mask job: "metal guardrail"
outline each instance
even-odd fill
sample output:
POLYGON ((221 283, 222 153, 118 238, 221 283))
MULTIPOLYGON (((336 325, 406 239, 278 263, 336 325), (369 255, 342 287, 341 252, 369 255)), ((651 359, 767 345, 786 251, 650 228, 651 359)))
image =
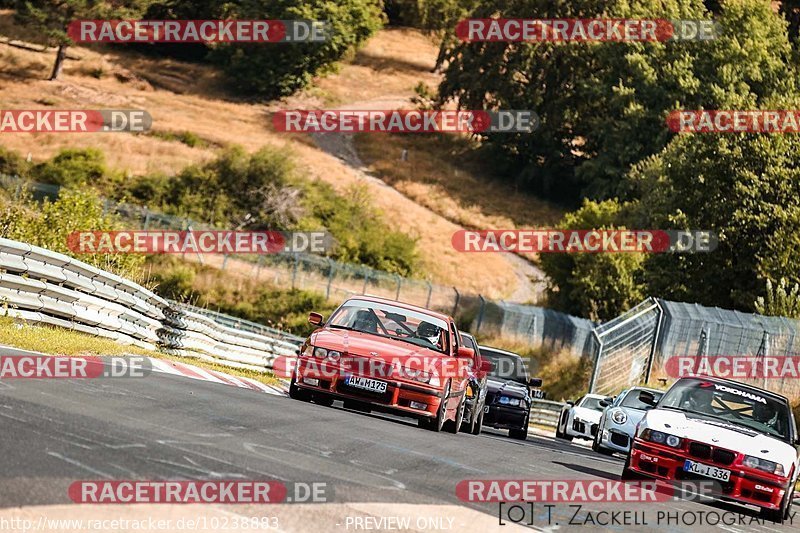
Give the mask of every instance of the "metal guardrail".
POLYGON ((557 425, 562 408, 564 404, 559 402, 538 399, 534 399, 531 404, 530 415, 529 419, 531 424, 548 427, 555 429, 557 425))
POLYGON ((224 365, 263 372, 271 368, 276 356, 293 357, 301 338, 253 323, 163 299, 140 285, 62 254, 13 240, 0 239, 0 300, 6 308, 5 314, 23 320, 57 326, 108 338, 145 349, 160 348, 170 353, 210 360, 224 365))

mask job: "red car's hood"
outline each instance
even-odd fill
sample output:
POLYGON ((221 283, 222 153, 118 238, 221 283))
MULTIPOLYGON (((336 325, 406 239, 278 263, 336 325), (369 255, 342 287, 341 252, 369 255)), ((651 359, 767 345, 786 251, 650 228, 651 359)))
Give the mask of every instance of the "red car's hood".
POLYGON ((410 343, 355 331, 323 328, 313 333, 310 338, 310 344, 314 346, 339 351, 350 356, 360 356, 381 359, 390 363, 398 363, 402 365, 421 370, 425 370, 424 366, 432 365, 438 369, 441 365, 442 359, 450 359, 451 356, 423 347, 410 343))

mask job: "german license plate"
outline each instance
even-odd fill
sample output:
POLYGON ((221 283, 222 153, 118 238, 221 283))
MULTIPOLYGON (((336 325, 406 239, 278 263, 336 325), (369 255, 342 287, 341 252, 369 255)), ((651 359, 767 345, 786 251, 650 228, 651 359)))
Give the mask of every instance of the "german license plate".
POLYGON ((718 468, 713 466, 695 462, 694 461, 686 460, 683 467, 683 471, 694 473, 702 476, 721 481, 729 481, 731 472, 729 470, 718 468))
POLYGON ((383 381, 359 376, 350 375, 345 378, 344 383, 349 386, 369 391, 371 392, 382 393, 386 392, 387 388, 387 383, 383 381))

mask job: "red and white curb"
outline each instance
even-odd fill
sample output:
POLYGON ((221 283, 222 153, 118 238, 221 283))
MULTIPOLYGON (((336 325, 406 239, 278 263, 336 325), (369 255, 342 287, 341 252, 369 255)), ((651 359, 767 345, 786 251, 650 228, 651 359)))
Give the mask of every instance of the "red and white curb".
POLYGON ((241 388, 250 389, 269 394, 285 396, 287 389, 276 386, 268 385, 253 379, 239 376, 234 376, 224 373, 178 362, 167 360, 151 358, 152 366, 153 371, 173 375, 177 375, 194 379, 234 386, 241 388))

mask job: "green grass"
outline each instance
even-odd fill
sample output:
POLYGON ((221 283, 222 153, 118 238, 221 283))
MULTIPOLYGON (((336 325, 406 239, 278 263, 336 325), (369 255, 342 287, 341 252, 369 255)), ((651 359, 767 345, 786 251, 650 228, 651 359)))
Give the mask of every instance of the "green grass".
POLYGON ((155 355, 154 352, 132 346, 120 344, 113 340, 94 336, 72 330, 44 325, 17 322, 12 317, 2 316, 0 320, 0 344, 26 350, 41 352, 46 354, 68 356, 119 355, 155 355))
POLYGON ((48 355, 69 356, 100 356, 143 355, 178 362, 242 377, 250 378, 269 385, 277 385, 282 382, 271 373, 263 374, 252 370, 232 368, 194 358, 169 355, 156 350, 152 351, 118 343, 112 340, 58 327, 18 322, 9 316, 0 316, 0 345, 10 346, 19 349, 40 352, 48 355))

